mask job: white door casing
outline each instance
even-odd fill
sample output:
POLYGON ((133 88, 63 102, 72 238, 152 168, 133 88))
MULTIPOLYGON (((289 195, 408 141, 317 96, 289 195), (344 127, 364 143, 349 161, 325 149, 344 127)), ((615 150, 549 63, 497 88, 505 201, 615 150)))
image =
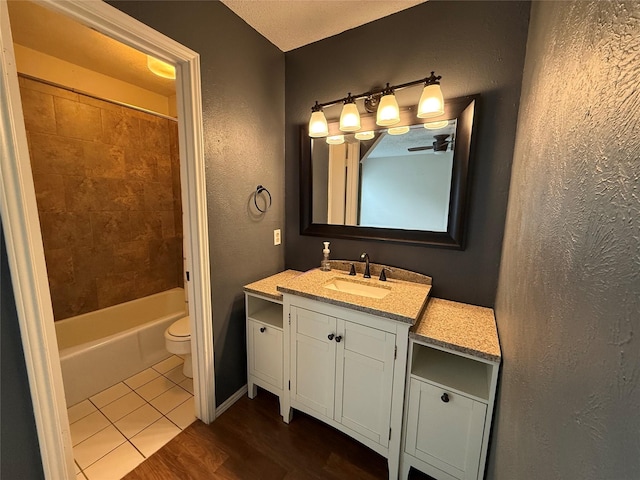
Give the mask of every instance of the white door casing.
MULTIPOLYGON (((67 413, 39 222, 16 69, 7 4, 2 0, 0 9, 0 210, 13 286, 45 479, 75 478, 67 413)), ((196 415, 207 424, 215 419, 215 397, 213 341, 205 180, 199 55, 111 6, 99 1, 70 0, 65 2, 42 0, 41 5, 71 18, 138 50, 175 65, 181 175, 182 200, 184 216, 186 269, 190 272, 190 280, 186 285, 190 307, 196 415)))

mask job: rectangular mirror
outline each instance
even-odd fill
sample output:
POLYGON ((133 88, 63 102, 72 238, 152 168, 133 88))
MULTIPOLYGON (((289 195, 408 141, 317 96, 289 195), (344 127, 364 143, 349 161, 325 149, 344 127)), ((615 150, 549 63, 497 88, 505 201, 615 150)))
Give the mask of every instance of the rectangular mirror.
POLYGON ((463 249, 466 197, 476 96, 448 100, 445 105, 445 114, 440 117, 428 120, 416 118, 414 109, 402 109, 400 124, 391 128, 375 127, 375 115, 361 115, 362 129, 355 134, 341 134, 335 121, 329 124, 329 137, 312 139, 308 136, 306 128, 302 127, 301 184, 301 234, 329 237, 387 240, 405 243, 425 244, 456 249, 463 249), (340 136, 331 144, 333 135, 340 136))

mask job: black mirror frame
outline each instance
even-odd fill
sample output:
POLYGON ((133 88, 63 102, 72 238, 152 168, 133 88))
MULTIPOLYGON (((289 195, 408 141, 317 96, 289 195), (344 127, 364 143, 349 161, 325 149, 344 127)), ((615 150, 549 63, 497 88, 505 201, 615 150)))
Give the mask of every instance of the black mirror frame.
POLYGON ((468 184, 473 142, 477 126, 474 121, 479 95, 475 95, 445 100, 445 112, 442 116, 428 120, 418 119, 412 124, 431 122, 448 119, 457 119, 456 137, 453 161, 453 167, 447 232, 441 232, 341 225, 317 224, 312 223, 312 187, 311 144, 307 126, 301 126, 300 204, 300 235, 321 236, 327 238, 338 238, 385 241, 461 250, 464 249, 466 217, 469 185, 468 184))

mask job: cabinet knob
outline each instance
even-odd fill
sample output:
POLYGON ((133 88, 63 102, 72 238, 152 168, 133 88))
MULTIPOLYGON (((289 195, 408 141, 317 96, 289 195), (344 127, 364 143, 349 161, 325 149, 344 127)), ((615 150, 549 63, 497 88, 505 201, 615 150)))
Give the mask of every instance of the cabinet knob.
POLYGON ((342 339, 342 336, 336 336, 335 341, 338 343, 340 343, 342 339))
POLYGON ((266 327, 261 327, 260 330, 261 333, 264 333, 266 331, 266 327))
POLYGON ((328 339, 331 340, 333 340, 335 335, 332 333, 328 335, 328 339))
POLYGON ((450 399, 447 393, 443 393, 441 397, 441 399, 444 403, 448 403, 450 399))

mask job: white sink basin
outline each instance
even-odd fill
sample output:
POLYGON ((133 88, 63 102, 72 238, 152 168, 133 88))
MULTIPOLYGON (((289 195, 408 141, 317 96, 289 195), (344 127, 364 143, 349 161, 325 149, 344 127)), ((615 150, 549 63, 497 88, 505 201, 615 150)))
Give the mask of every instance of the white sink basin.
POLYGON ((377 286, 360 283, 355 281, 338 278, 335 278, 323 286, 325 288, 355 295, 366 297, 379 299, 383 298, 391 292, 390 288, 381 287, 377 286))

